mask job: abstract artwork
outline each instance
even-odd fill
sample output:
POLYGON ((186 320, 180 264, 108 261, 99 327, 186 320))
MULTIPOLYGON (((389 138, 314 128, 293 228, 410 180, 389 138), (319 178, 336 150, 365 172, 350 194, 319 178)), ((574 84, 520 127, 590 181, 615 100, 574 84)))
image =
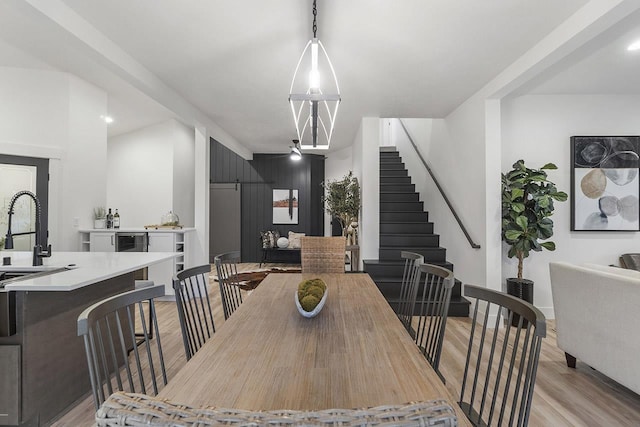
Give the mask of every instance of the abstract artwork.
POLYGON ((640 136, 572 136, 571 141, 571 159, 572 163, 571 186, 571 231, 640 231, 640 212, 639 207, 640 187, 639 168, 640 136))
POLYGON ((298 190, 292 189, 273 189, 273 224, 298 224, 298 190))

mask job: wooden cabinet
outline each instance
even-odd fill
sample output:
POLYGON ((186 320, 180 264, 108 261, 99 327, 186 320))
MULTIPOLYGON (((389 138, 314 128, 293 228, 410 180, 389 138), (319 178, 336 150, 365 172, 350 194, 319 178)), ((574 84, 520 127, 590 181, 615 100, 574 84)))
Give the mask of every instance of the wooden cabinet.
POLYGON ((91 232, 89 239, 89 250, 92 252, 115 252, 115 232, 91 232))

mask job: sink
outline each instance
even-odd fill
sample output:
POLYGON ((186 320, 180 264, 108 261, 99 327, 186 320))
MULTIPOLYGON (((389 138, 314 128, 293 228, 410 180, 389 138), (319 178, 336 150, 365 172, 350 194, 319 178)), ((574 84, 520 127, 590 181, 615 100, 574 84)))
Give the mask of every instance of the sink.
POLYGON ((3 289, 6 284, 13 283, 22 280, 40 277, 53 274, 74 268, 73 266, 61 267, 38 266, 36 267, 19 267, 3 266, 0 272, 0 337, 6 337, 16 334, 15 292, 7 292, 3 289))

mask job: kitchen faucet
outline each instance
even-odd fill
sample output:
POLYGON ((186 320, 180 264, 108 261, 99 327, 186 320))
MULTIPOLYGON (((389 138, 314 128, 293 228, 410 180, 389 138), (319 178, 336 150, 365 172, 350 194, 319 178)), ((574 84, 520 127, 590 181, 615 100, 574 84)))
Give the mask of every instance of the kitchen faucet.
POLYGON ((19 235, 30 234, 34 232, 24 232, 12 234, 11 227, 13 211, 15 203, 19 197, 26 195, 32 198, 35 203, 36 208, 35 241, 35 245, 33 249, 33 266, 38 266, 43 265, 42 257, 50 257, 52 252, 51 245, 49 244, 46 251, 43 250, 42 241, 41 218, 41 208, 40 203, 35 194, 29 191, 23 190, 25 191, 20 191, 13 196, 10 203, 8 214, 8 226, 5 243, 5 249, 13 249, 13 235, 19 235))

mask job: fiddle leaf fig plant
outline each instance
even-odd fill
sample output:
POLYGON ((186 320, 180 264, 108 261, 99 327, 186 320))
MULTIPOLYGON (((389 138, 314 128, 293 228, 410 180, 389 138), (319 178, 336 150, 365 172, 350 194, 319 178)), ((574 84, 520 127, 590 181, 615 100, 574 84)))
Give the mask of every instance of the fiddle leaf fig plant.
POLYGON ((513 166, 513 170, 502 174, 502 240, 509 245, 508 258, 518 258, 518 279, 522 279, 523 260, 529 256, 531 251, 542 251, 543 248, 551 251, 555 251, 555 242, 546 240, 553 236, 553 222, 549 217, 554 213, 554 201, 562 202, 567 200, 567 194, 557 189, 554 183, 548 180, 546 170, 554 170, 558 168, 552 163, 547 163, 539 169, 533 169, 526 167, 523 160, 518 160, 513 166))

